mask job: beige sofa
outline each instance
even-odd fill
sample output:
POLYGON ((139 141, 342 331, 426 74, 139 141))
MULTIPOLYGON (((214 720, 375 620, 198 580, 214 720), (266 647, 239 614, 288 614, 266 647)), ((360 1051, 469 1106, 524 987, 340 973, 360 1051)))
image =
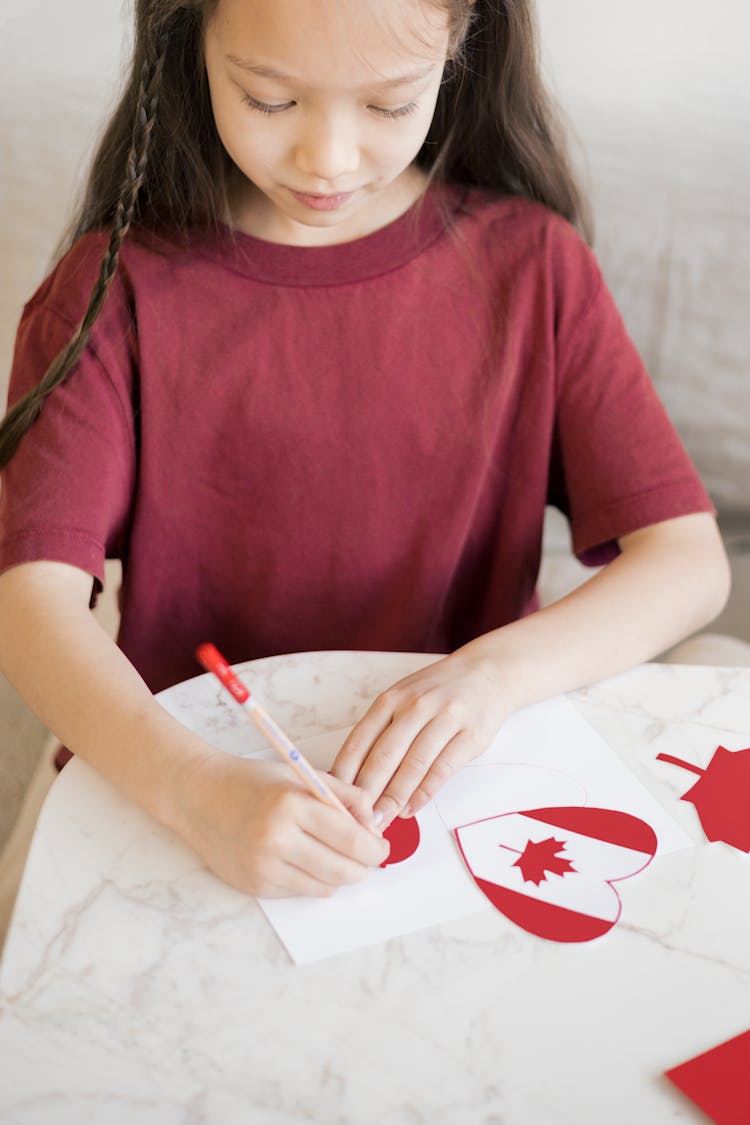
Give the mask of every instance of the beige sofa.
MULTIPOLYGON (((727 609, 710 628, 750 640, 750 86, 745 49, 750 41, 750 9, 740 0, 719 0, 708 9, 696 0, 631 0, 627 5, 608 0, 539 0, 545 66, 568 117, 594 206, 596 249, 609 284, 662 397, 713 497, 732 560, 733 590, 727 609)), ((541 590, 546 599, 581 579, 581 568, 567 559, 567 532, 558 520, 551 520, 541 590)))
MULTIPOLYGON (((742 0, 716 0, 709 9, 695 0, 539 0, 544 67, 572 125, 575 151, 593 197, 598 253, 610 285, 666 403, 715 500, 732 558, 735 583, 730 603, 715 627, 750 641, 750 153, 750 94, 745 55, 750 36, 750 11, 742 0)), ((114 96, 117 74, 126 46, 129 9, 118 0, 3 0, 0 23, 0 394, 4 395, 15 327, 22 305, 46 270, 97 129, 114 96)), ((0 682, 0 851, 8 839, 45 740, 45 731, 4 682, 0 682)), ((569 555, 566 525, 550 516, 541 586, 544 601, 551 600, 587 575, 569 555)), ((107 626, 113 627, 112 601, 104 609, 107 626)))

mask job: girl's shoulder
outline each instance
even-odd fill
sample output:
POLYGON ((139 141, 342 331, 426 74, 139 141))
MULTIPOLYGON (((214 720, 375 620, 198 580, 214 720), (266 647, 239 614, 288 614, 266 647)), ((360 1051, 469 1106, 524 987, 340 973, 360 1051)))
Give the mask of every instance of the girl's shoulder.
POLYGON ((484 262, 489 271, 500 270, 504 272, 509 267, 544 276, 550 285, 562 288, 578 282, 588 292, 597 288, 600 278, 600 270, 593 251, 582 235, 570 221, 544 204, 522 196, 498 193, 484 188, 469 187, 455 193, 455 224, 462 241, 470 246, 475 261, 484 262))
MULTIPOLYGON (((77 323, 87 305, 94 286, 102 273, 110 242, 110 231, 97 229, 79 236, 58 258, 24 307, 24 318, 46 312, 69 321, 72 325, 77 323)), ((116 268, 108 289, 106 306, 109 317, 116 316, 118 312, 131 317, 136 292, 140 289, 154 287, 170 267, 170 263, 182 251, 173 241, 133 228, 122 243, 116 268)))
POLYGON ((89 293, 99 273, 109 238, 103 233, 93 232, 84 235, 78 239, 59 257, 26 305, 24 312, 28 314, 46 309, 59 312, 63 316, 74 306, 78 305, 77 295, 84 290, 89 293))
POLYGON ((511 238, 515 241, 534 241, 538 243, 559 246, 562 251, 568 249, 574 253, 583 247, 585 253, 588 248, 583 237, 570 221, 544 204, 521 195, 504 194, 483 188, 469 187, 461 190, 453 188, 457 211, 461 218, 482 228, 489 238, 495 237, 511 238))

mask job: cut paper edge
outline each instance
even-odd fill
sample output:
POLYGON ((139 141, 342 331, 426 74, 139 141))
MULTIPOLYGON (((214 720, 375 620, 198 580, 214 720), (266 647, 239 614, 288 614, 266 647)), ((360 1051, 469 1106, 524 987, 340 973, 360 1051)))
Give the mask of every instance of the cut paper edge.
POLYGON ((653 828, 640 818, 621 811, 583 806, 522 810, 486 818, 455 828, 454 833, 463 862, 479 891, 507 919, 533 935, 561 943, 593 941, 613 928, 622 914, 622 901, 614 884, 637 875, 652 862, 659 843, 653 828), (523 857, 530 844, 555 843, 569 864, 567 870, 556 871, 554 865, 542 871, 540 880, 528 879, 523 868, 519 873, 525 882, 517 888, 511 884, 516 877, 512 870, 522 866, 517 860, 506 866, 496 849, 523 857), (533 824, 548 825, 568 839, 534 840, 533 824))
POLYGON ((665 1072, 665 1076, 701 1109, 718 1125, 746 1125, 750 1120, 750 1084, 747 1079, 750 1068, 750 1028, 739 1035, 665 1072))
POLYGON ((588 803, 588 793, 581 781, 562 770, 553 769, 546 765, 519 761, 501 762, 484 762, 480 761, 469 763, 433 798, 436 811, 450 833, 459 825, 515 811, 531 800, 539 806, 582 806, 588 803), (502 779, 502 802, 498 802, 497 779, 502 779))
POLYGON ((527 810, 522 814, 565 831, 569 831, 637 852, 648 854, 653 858, 656 853, 658 842, 656 834, 652 827, 639 817, 621 811, 585 806, 573 806, 527 810), (618 830, 613 829, 616 821, 618 830))
POLYGON ((476 884, 489 900, 503 915, 528 932, 536 936, 561 943, 578 943, 593 940, 606 934, 617 923, 623 905, 614 891, 618 904, 617 914, 611 919, 603 919, 532 898, 527 895, 475 877, 476 884), (550 919, 554 919, 556 936, 552 938, 548 932, 550 919), (513 914, 523 915, 524 923, 517 922, 513 914))
POLYGON ((390 852, 384 861, 379 865, 382 869, 408 860, 418 849, 420 841, 420 829, 416 817, 411 817, 396 817, 384 831, 383 835, 390 845, 390 852))

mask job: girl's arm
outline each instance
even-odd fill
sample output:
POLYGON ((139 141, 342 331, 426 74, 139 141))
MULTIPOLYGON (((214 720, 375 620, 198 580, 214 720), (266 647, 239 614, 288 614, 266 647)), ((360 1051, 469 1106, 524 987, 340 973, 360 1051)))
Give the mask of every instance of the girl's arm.
POLYGON ((340 884, 355 882, 386 857, 389 845, 363 825, 371 822, 370 803, 363 791, 335 780, 332 787, 358 819, 343 815, 300 787, 283 764, 239 759, 217 750, 181 725, 158 704, 136 671, 88 610, 92 577, 75 567, 49 561, 20 565, 0 576, 0 668, 28 704, 63 742, 157 819, 181 835, 223 880, 242 890, 260 895, 329 894, 340 884))
POLYGON ((605 678, 652 657, 711 621, 725 604, 729 589, 729 568, 714 517, 702 513, 665 521, 621 538, 621 554, 586 583, 550 607, 480 637, 441 660, 404 679, 377 698, 346 740, 333 765, 335 777, 364 786, 376 801, 375 810, 386 824, 396 815, 417 812, 455 772, 486 749, 507 717, 521 707, 605 678))

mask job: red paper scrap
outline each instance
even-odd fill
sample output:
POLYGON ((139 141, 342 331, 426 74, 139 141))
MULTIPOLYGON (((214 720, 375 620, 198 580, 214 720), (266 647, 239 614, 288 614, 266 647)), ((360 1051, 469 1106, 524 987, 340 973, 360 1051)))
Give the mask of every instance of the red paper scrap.
POLYGON ((383 837, 390 842, 390 851, 385 861, 379 866, 384 867, 402 862, 410 857, 416 850, 420 841, 419 825, 415 817, 404 818, 396 817, 383 832, 383 837))
POLYGON ((666 1077, 691 1099, 718 1125, 748 1125, 750 1116, 750 1029, 732 1039, 666 1072, 666 1077))
POLYGON ((699 775, 699 780, 680 798, 695 805, 706 838, 711 842, 720 841, 745 852, 750 852, 750 748, 733 751, 719 745, 705 770, 679 758, 666 754, 658 754, 656 759, 676 765, 699 775))

